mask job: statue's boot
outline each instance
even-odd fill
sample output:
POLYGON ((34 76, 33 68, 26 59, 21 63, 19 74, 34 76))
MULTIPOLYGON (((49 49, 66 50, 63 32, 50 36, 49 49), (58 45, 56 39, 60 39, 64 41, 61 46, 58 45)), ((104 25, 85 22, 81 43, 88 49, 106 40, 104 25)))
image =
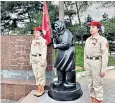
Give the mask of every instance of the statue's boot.
POLYGON ((54 86, 58 86, 62 85, 65 81, 65 72, 61 70, 57 70, 58 81, 56 81, 54 82, 54 86))
POLYGON ((76 72, 74 71, 68 71, 70 72, 66 72, 66 82, 64 83, 64 87, 68 88, 75 87, 76 87, 76 72))

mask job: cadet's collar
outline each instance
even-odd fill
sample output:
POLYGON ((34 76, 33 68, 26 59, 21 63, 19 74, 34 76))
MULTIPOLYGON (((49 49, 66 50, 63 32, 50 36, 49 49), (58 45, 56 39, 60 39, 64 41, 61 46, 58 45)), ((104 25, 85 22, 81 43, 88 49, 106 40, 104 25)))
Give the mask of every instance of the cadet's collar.
POLYGON ((91 34, 90 39, 98 39, 100 37, 99 33, 98 35, 93 37, 91 34))
POLYGON ((38 40, 42 38, 41 36, 39 37, 36 38, 35 36, 36 41, 37 40, 38 40))

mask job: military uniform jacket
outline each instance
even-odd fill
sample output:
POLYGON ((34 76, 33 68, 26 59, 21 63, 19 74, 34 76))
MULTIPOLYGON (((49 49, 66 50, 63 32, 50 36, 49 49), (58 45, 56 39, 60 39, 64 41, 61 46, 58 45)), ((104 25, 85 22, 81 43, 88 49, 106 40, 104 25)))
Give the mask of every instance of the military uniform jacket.
POLYGON ((98 35, 98 36, 93 38, 91 35, 86 41, 84 51, 84 69, 86 67, 87 57, 100 57, 101 59, 101 65, 102 69, 101 67, 101 72, 105 72, 108 64, 108 47, 109 49, 107 39, 105 37, 98 35))
POLYGON ((43 65, 47 62, 46 59, 47 53, 47 49, 46 40, 42 37, 38 37, 40 38, 36 38, 32 40, 31 48, 30 55, 30 64, 32 63, 36 63, 34 64, 39 63, 42 65, 43 65))

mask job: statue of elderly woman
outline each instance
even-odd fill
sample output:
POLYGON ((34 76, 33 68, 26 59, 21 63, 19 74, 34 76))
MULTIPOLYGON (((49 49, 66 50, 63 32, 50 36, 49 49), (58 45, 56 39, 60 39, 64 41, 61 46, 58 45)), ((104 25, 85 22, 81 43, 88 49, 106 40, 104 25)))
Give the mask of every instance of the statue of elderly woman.
POLYGON ((64 85, 67 88, 72 87, 76 85, 76 80, 75 65, 75 48, 73 40, 73 36, 71 32, 68 30, 67 30, 65 25, 63 21, 58 21, 54 23, 54 29, 56 34, 54 34, 53 43, 53 45, 54 49, 58 49, 58 54, 55 65, 54 66, 57 70, 58 81, 54 82, 54 86, 64 85))
POLYGON ((56 61, 54 66, 57 70, 57 73, 58 81, 53 81, 55 82, 51 83, 49 93, 48 91, 49 96, 53 98, 53 99, 65 101, 68 100, 73 100, 79 98, 82 94, 81 88, 79 83, 76 83, 76 79, 75 64, 75 52, 74 39, 72 33, 67 29, 66 28, 65 23, 62 21, 56 21, 53 26, 52 35, 52 41, 54 49, 57 49, 58 51, 58 53, 56 61))

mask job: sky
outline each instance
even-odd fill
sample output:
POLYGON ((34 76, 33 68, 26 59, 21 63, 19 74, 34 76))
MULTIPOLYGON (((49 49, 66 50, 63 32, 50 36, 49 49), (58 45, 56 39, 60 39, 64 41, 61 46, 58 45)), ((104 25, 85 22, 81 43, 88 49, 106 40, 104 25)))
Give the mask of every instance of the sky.
MULTIPOLYGON (((91 16, 93 20, 100 21, 102 19, 102 15, 103 15, 105 11, 107 13, 109 18, 113 18, 111 17, 115 16, 115 7, 105 8, 99 8, 99 4, 94 3, 96 4, 94 4, 88 8, 88 10, 83 13, 81 17, 80 15, 81 22, 84 22, 88 15, 89 13, 90 15, 91 16)), ((73 21, 72 19, 72 24, 78 23, 78 19, 77 16, 74 16, 73 21)), ((59 6, 59 1, 58 1, 53 2, 52 0, 52 3, 59 6)), ((22 24, 18 24, 19 27, 22 27, 22 24)), ((13 13, 12 17, 16 17, 13 13)), ((77 9, 75 7, 72 8, 77 9)))
MULTIPOLYGON (((88 14, 90 14, 93 20, 100 21, 102 19, 102 15, 106 12, 108 14, 108 18, 111 18, 115 16, 115 7, 105 8, 99 8, 99 4, 95 4, 97 3, 94 4, 88 8, 88 10, 82 14, 81 18, 80 16, 82 22, 84 22, 88 14)), ((75 16, 72 21, 73 24, 78 23, 78 19, 77 16, 75 16)), ((59 1, 57 1, 53 4, 59 5, 59 1)))
POLYGON ((83 22, 84 20, 87 16, 89 14, 92 16, 93 20, 97 20, 98 21, 102 19, 102 15, 103 15, 105 11, 108 15, 108 18, 113 18, 111 17, 115 16, 115 7, 105 8, 98 8, 98 6, 99 5, 95 4, 91 6, 90 6, 88 10, 86 11, 81 19, 82 19, 83 22))

